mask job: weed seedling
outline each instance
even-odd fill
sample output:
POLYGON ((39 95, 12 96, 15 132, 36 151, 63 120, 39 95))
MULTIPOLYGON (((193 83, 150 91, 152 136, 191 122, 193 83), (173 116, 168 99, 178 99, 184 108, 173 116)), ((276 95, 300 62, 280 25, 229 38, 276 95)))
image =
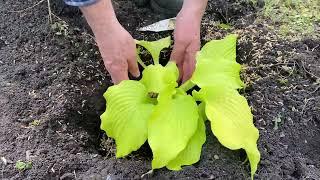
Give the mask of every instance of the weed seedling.
POLYGON ((24 171, 32 168, 32 162, 24 162, 20 160, 18 160, 15 165, 16 169, 18 169, 20 171, 24 171))

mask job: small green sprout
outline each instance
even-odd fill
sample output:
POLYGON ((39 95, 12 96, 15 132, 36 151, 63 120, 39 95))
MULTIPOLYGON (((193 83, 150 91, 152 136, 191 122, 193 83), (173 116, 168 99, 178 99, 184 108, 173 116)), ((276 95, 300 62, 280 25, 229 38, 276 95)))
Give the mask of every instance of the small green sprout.
POLYGON ((32 168, 32 162, 28 161, 29 162, 24 162, 20 160, 18 160, 15 165, 15 168, 19 170, 20 171, 24 171, 32 168))
POLYGON ((34 120, 28 124, 30 125, 28 126, 39 126, 41 122, 40 120, 34 120))
POLYGON ((219 25, 218 23, 218 27, 221 29, 228 30, 232 28, 232 26, 228 24, 222 23, 220 23, 219 25))
POLYGON ((274 122, 274 128, 272 129, 277 130, 279 129, 279 125, 282 121, 281 117, 282 119, 282 117, 279 113, 278 116, 273 120, 274 122))
POLYGON ((279 78, 278 81, 281 85, 287 85, 288 83, 288 79, 284 78, 279 78))

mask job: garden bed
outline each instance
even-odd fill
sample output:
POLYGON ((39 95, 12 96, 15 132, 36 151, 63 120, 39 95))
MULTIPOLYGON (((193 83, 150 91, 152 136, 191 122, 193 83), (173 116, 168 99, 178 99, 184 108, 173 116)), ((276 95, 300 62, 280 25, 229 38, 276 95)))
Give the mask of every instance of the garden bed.
MULTIPOLYGON (((48 8, 46 1, 30 9, 26 9, 38 1, 12 1, 2 0, 0 6, 0 159, 0 179, 107 179, 138 179, 151 169, 150 162, 153 157, 148 145, 124 159, 115 159, 115 146, 112 140, 107 138, 99 128, 100 124, 99 117, 105 109, 105 102, 102 94, 111 84, 110 77, 106 72, 91 33, 79 10, 66 6, 61 2, 54 2, 51 6, 53 13, 51 23, 48 19, 48 8), (15 165, 18 160, 32 163, 32 167, 24 171, 18 170, 15 165)), ((274 25, 269 20, 262 21, 256 5, 243 1, 230 0, 223 3, 219 1, 210 2, 202 23, 202 42, 222 38, 229 33, 239 34, 237 61, 244 66, 241 75, 248 87, 241 92, 248 100, 253 111, 255 124, 261 133, 258 145, 261 154, 261 159, 255 179, 320 179, 320 39, 316 37, 310 38, 306 37, 293 41, 280 36, 269 27, 274 25), (231 28, 223 29, 218 22, 231 24, 231 28)), ((248 179, 250 175, 250 168, 243 151, 232 151, 223 147, 208 129, 206 142, 203 149, 200 162, 176 172, 165 169, 158 170, 145 177, 159 179, 248 179)), ((120 22, 136 39, 155 40, 171 34, 167 32, 159 33, 144 33, 136 31, 137 28, 164 18, 147 8, 138 8, 131 1, 117 0, 114 4, 120 22)), ((169 57, 170 50, 166 50, 162 55, 162 59, 169 57)))

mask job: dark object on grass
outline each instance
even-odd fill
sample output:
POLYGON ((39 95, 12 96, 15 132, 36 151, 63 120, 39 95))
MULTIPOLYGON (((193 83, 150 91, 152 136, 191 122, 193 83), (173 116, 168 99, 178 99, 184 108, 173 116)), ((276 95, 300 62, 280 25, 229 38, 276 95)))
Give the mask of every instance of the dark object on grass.
POLYGON ((136 5, 141 7, 144 6, 150 1, 150 4, 153 10, 159 13, 166 15, 172 16, 176 16, 176 15, 180 10, 181 9, 183 4, 183 0, 159 0, 161 1, 153 0, 135 0, 133 1, 137 4, 136 5))

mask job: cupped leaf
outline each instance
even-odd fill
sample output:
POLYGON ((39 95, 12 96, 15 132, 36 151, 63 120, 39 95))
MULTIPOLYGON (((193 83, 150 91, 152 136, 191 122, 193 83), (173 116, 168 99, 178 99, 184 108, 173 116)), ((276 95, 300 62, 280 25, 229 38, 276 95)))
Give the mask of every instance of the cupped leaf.
POLYGON ((140 82, 144 84, 147 88, 147 92, 159 93, 165 89, 169 88, 173 89, 178 86, 177 81, 179 74, 178 68, 177 67, 175 63, 170 61, 164 68, 161 64, 155 65, 149 65, 143 72, 143 76, 140 82))
POLYGON ((257 148, 257 141, 259 137, 259 133, 258 129, 254 126, 253 121, 253 116, 250 108, 245 98, 239 94, 236 90, 216 85, 218 86, 206 87, 202 88, 199 92, 193 92, 195 99, 199 99, 205 102, 206 106, 205 111, 208 118, 211 122, 211 127, 212 131, 222 145, 232 150, 241 149, 241 148, 245 150, 249 159, 251 168, 251 172, 252 178, 255 173, 257 169, 257 166, 260 160, 260 154, 257 148))
POLYGON ((243 87, 244 83, 241 81, 239 73, 240 73, 241 67, 238 63, 230 61, 226 61, 225 59, 216 60, 210 59, 199 59, 198 57, 198 63, 197 61, 196 69, 192 77, 191 81, 195 84, 196 84, 200 87, 210 86, 212 85, 221 84, 225 86, 229 87, 233 89, 237 89, 243 87))
POLYGON ((235 61, 236 57, 236 47, 237 35, 233 34, 227 36, 223 39, 219 40, 212 40, 204 45, 201 49, 200 53, 197 55, 201 58, 210 59, 224 59, 230 61, 235 61))
POLYGON ((224 86, 227 86, 234 89, 242 88, 244 85, 240 78, 240 74, 241 66, 235 61, 236 57, 236 35, 228 35, 225 39, 219 40, 213 40, 206 44, 196 56, 197 62, 195 71, 191 79, 192 82, 200 87, 211 86, 216 84, 220 84, 224 86))
POLYGON ((145 41, 141 40, 141 41, 136 40, 136 44, 137 44, 144 47, 145 48, 149 51, 153 59, 155 65, 159 64, 159 59, 160 53, 162 49, 167 48, 170 46, 171 42, 171 38, 169 35, 168 37, 155 41, 145 41))
POLYGON ((200 106, 199 107, 199 116, 197 129, 195 133, 191 138, 188 143, 185 149, 179 153, 177 157, 169 162, 169 163, 166 167, 171 170, 181 170, 181 166, 186 165, 191 165, 199 161, 200 159, 202 147, 206 140, 206 136, 204 120, 203 118, 205 115, 203 116, 201 115, 203 110, 202 107, 205 107, 202 105, 200 106))
POLYGON ((144 85, 139 82, 135 81, 126 80, 117 85, 115 85, 109 88, 104 95, 107 102, 107 107, 105 112, 101 116, 101 129, 105 131, 108 136, 114 138, 117 146, 116 157, 122 157, 127 155, 133 151, 135 151, 141 147, 147 139, 147 122, 153 110, 154 106, 150 100, 147 95, 147 90, 144 85))
POLYGON ((148 123, 148 141, 153 153, 152 169, 162 168, 167 165, 171 161, 178 156, 179 153, 185 149, 191 137, 194 135, 197 128, 198 118, 199 118, 198 113, 197 105, 191 96, 184 94, 176 93, 173 98, 168 98, 168 96, 164 96, 164 94, 172 95, 172 90, 168 89, 169 90, 161 94, 161 97, 158 98, 158 103, 155 108, 148 123))

